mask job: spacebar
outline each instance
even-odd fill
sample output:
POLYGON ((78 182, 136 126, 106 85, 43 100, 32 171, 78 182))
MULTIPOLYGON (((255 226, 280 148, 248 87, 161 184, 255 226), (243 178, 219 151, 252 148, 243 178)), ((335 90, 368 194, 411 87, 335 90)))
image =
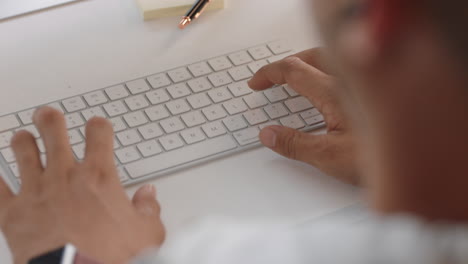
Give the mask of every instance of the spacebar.
POLYGON ((127 165, 125 167, 128 173, 131 178, 137 178, 168 169, 204 158, 208 157, 212 155, 228 151, 237 148, 237 143, 228 135, 215 138, 191 145, 155 156, 134 162, 127 165))

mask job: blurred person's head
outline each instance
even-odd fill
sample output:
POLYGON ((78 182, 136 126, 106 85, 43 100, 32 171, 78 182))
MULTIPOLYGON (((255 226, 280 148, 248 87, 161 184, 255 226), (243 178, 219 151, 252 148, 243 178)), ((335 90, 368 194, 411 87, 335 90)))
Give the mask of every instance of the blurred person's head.
POLYGON ((369 169, 364 173, 369 183, 380 181, 372 191, 375 205, 385 211, 393 211, 395 201, 387 201, 385 192, 398 192, 398 199, 409 201, 408 212, 417 207, 424 214, 438 218, 440 207, 451 208, 454 219, 463 214, 467 217, 468 209, 453 201, 462 201, 464 194, 455 190, 459 186, 467 187, 468 179, 465 167, 468 159, 468 1, 455 0, 315 0, 313 7, 320 31, 326 44, 333 71, 343 81, 345 94, 353 103, 348 106, 355 119, 355 129, 361 132, 361 143, 366 145, 366 161, 369 169), (403 180, 406 184, 395 184, 403 180))

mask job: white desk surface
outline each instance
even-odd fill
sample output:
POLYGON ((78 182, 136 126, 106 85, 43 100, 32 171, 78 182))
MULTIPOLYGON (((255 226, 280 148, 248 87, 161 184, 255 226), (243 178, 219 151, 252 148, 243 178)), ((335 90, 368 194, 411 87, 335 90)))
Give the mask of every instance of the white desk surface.
MULTIPOLYGON (((280 38, 290 39, 297 50, 319 45, 308 12, 307 0, 227 0, 227 8, 222 11, 204 14, 198 21, 182 32, 177 29, 178 17, 145 22, 140 18, 133 0, 88 0, 54 9, 0 22, 0 94, 0 115, 110 85, 252 46, 280 38)), ((163 218, 170 234, 182 226, 200 217, 225 216, 243 220, 264 219, 292 223, 300 223, 357 203, 360 195, 357 190, 323 175, 312 167, 285 159, 263 148, 229 157, 151 181, 158 187, 158 196, 163 208, 163 218)), ((0 236, 0 263, 9 263, 9 256, 0 236)), ((127 189, 130 195, 138 186, 127 189)))

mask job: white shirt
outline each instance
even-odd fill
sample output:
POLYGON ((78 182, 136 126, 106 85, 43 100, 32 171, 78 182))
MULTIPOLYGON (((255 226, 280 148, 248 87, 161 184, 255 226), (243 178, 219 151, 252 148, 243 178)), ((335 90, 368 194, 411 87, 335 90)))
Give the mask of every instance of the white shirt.
POLYGON ((468 227, 444 224, 428 224, 413 218, 403 216, 385 219, 374 217, 370 220, 360 224, 353 225, 336 222, 320 223, 305 227, 288 228, 262 224, 239 224, 220 221, 207 221, 194 227, 190 230, 183 232, 175 238, 166 242, 160 250, 150 252, 134 261, 135 264, 315 264, 400 264, 404 263, 413 264, 468 264, 468 227))

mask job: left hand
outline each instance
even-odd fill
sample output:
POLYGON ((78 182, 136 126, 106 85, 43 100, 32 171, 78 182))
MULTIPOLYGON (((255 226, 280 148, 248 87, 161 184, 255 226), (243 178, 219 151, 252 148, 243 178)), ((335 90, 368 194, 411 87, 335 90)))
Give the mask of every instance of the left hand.
POLYGON ((160 219, 160 207, 155 198, 155 188, 151 184, 140 188, 130 202, 120 183, 114 163, 112 126, 106 119, 96 118, 89 121, 86 128, 86 154, 83 162, 78 162, 74 159, 69 143, 63 115, 54 109, 45 107, 38 110, 33 118, 47 149, 47 164, 44 168, 41 163, 35 139, 29 132, 20 131, 13 137, 12 146, 18 163, 22 185, 20 194, 14 195, 0 177, 0 227, 4 233, 13 255, 16 264, 23 264, 32 258, 70 243, 74 244, 80 252, 103 263, 124 263, 146 248, 160 246, 164 239, 165 234, 163 225, 160 219))

